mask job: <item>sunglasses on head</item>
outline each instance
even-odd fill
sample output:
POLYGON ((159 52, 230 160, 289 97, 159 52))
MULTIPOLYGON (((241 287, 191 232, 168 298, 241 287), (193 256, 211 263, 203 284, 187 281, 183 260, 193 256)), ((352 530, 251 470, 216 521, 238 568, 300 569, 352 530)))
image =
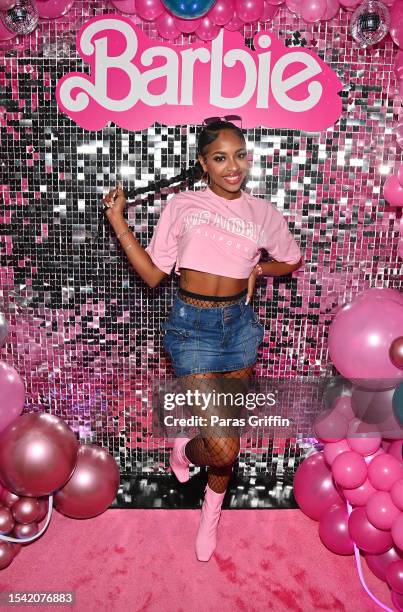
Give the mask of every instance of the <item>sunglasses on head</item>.
POLYGON ((224 121, 231 122, 238 121, 240 124, 241 130, 242 128, 242 117, 238 115, 225 115, 227 116, 219 117, 220 116, 211 117, 204 119, 203 124, 207 126, 211 124, 216 122, 226 120, 224 121))

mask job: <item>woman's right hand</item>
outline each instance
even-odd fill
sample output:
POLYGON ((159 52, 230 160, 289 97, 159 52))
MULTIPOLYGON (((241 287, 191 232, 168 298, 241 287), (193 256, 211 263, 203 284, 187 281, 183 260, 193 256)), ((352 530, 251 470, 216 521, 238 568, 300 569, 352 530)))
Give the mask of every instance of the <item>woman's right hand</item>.
POLYGON ((115 218, 123 216, 123 213, 126 206, 126 200, 122 186, 120 181, 116 188, 110 191, 106 197, 105 195, 103 202, 109 208, 105 212, 105 214, 109 220, 115 218))

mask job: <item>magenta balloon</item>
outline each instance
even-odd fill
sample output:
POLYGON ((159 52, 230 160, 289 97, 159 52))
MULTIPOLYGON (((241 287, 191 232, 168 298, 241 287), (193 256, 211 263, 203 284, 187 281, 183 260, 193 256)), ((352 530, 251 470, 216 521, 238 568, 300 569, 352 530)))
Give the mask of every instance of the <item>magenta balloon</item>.
POLYGON ((162 13, 155 21, 156 28, 160 36, 169 40, 174 40, 180 36, 181 34, 180 30, 176 27, 175 18, 167 13, 162 13))
POLYGON ((368 388, 382 388, 379 379, 388 379, 387 384, 391 388, 390 380, 396 380, 396 385, 403 377, 403 371, 395 367, 391 362, 389 356, 389 348, 392 341, 400 335, 403 324, 403 305, 389 299, 381 300, 367 297, 355 300, 343 306, 336 314, 330 326, 328 341, 329 353, 334 365, 343 376, 355 382, 360 386, 368 388))
MULTIPOLYGON (((278 5, 274 5, 269 3, 265 1, 262 14, 259 21, 266 22, 273 19, 276 14, 278 13, 279 7, 278 5)), ((282 3, 283 0, 281 0, 282 3)))
POLYGON ((370 523, 366 515, 366 511, 364 507, 358 507, 353 509, 349 517, 348 526, 350 536, 359 548, 366 552, 373 554, 380 554, 385 552, 393 546, 393 540, 390 532, 379 530, 370 523))
POLYGON ((389 530, 401 512, 395 505, 392 500, 390 493, 385 491, 377 491, 368 501, 366 505, 366 512, 368 520, 378 529, 389 530))
POLYGON ((67 484, 54 495, 54 507, 60 512, 72 518, 91 518, 105 511, 115 499, 119 484, 119 470, 115 460, 104 448, 94 445, 81 445, 78 454, 77 466, 67 484))
POLYGON ((393 604, 399 612, 403 612, 403 595, 400 594, 393 591, 391 591, 391 599, 393 604))
POLYGON ((237 31, 241 29, 245 24, 242 20, 240 20, 236 13, 237 12, 235 12, 232 18, 232 19, 223 27, 229 31, 237 31))
POLYGON ((352 489, 359 487, 365 480, 367 476, 367 466, 362 456, 353 451, 348 451, 337 456, 332 465, 332 472, 334 480, 343 488, 352 489))
POLYGON ((398 548, 403 549, 403 512, 402 512, 395 521, 393 525, 392 524, 391 532, 393 540, 395 544, 398 548))
POLYGON ((13 549, 12 544, 6 541, 0 541, 0 570, 6 568, 11 563, 14 558, 14 553, 13 549))
POLYGON ((364 553, 364 557, 369 568, 375 576, 382 580, 386 582, 386 571, 388 566, 393 562, 402 559, 402 552, 394 546, 384 553, 376 555, 364 553))
POLYGON ((343 499, 338 492, 333 481, 331 473, 326 464, 322 453, 317 452, 306 458, 299 466, 296 471, 294 478, 294 488, 293 490, 296 501, 302 512, 314 520, 319 520, 324 510, 334 504, 343 503, 343 499))
POLYGON ((326 0, 301 0, 300 8, 299 12, 302 19, 308 23, 317 22, 323 18, 327 10, 327 4, 326 0))
POLYGON ((143 19, 148 21, 152 21, 165 12, 165 8, 161 1, 162 0, 136 0, 136 10, 138 15, 143 19))
POLYGON ((5 362, 0 362, 0 432, 2 431, 20 415, 23 409, 25 400, 25 386, 19 374, 12 366, 5 362))
POLYGON ((374 458, 368 466, 368 478, 373 486, 380 491, 390 491, 393 485, 398 479, 403 478, 403 464, 394 457, 386 453, 374 458))
POLYGON ((40 511, 40 507, 39 503, 36 498, 28 497, 21 497, 18 501, 14 503, 11 509, 11 512, 16 522, 26 524, 37 521, 39 516, 40 511))
POLYGON ((403 510, 403 479, 398 479, 393 485, 390 492, 391 496, 391 498, 396 507, 400 509, 401 510, 403 510))
POLYGON ((8 534, 13 530, 15 523, 13 516, 9 508, 5 507, 0 507, 0 534, 4 535, 8 534))
POLYGON ((364 506, 370 498, 376 491, 376 490, 367 478, 363 484, 358 487, 354 489, 343 489, 343 493, 345 497, 351 505, 358 506, 364 506))
POLYGON ((4 490, 1 495, 1 501, 3 505, 9 508, 11 508, 15 502, 20 498, 16 495, 10 491, 6 490, 4 490))
POLYGON ((367 424, 359 420, 353 419, 349 424, 346 438, 350 449, 364 456, 373 455, 380 447, 382 438, 374 425, 367 424))
POLYGON ((55 19, 61 16, 66 14, 72 7, 74 3, 74 0, 46 0, 46 2, 37 2, 36 6, 38 10, 38 13, 41 18, 50 19, 55 19))
POLYGON ((322 19, 327 21, 331 19, 337 15, 340 9, 340 4, 339 0, 326 0, 326 11, 322 19))
POLYGON ((29 413, 21 416, 8 426, 0 435, 0 478, 7 488, 19 495, 33 497, 47 495, 64 485, 72 473, 76 462, 79 444, 74 433, 63 420, 54 415, 43 413, 29 413))
POLYGON ((396 440, 389 444, 389 445, 387 449, 387 453, 391 455, 397 459, 398 461, 402 461, 402 446, 403 440, 396 440))
POLYGON ((383 186, 383 196, 386 201, 392 206, 399 207, 403 206, 403 187, 400 183, 398 177, 395 175, 390 175, 386 180, 383 186))
POLYGON ((242 22, 249 23, 254 22, 259 20, 263 12, 264 4, 264 0, 235 0, 235 10, 238 17, 242 22))
POLYGON ((348 512, 345 504, 336 504, 325 510, 320 517, 319 526, 319 536, 323 544, 333 553, 341 555, 350 555, 354 553, 354 544, 349 534, 348 525, 348 512))
POLYGON ((14 7, 16 3, 16 0, 0 0, 0 11, 6 11, 14 7))
POLYGON ((200 23, 200 19, 191 20, 183 19, 182 19, 175 17, 175 24, 178 29, 183 33, 186 34, 194 32, 196 30, 200 23))
POLYGON ((213 7, 209 11, 208 15, 212 22, 217 25, 223 26, 231 20, 235 10, 235 5, 234 0, 217 0, 213 7))
POLYGON ((220 26, 215 25, 208 16, 204 16, 206 17, 202 17, 199 25, 195 32, 201 40, 208 41, 216 38, 221 30, 220 26))
POLYGON ((318 414, 313 427, 315 436, 325 442, 336 442, 345 438, 348 430, 348 422, 341 412, 332 409, 325 410, 318 414))
MULTIPOLYGON (((12 537, 18 538, 20 539, 27 538, 31 537, 39 532, 39 525, 35 522, 27 524, 16 524, 12 533, 12 537)), ((31 542, 22 542, 21 545, 26 546, 36 541, 34 540, 31 542)))
POLYGON ((388 566, 385 573, 387 582, 391 589, 395 592, 403 595, 403 560, 399 559, 401 560, 392 561, 388 566))
POLYGON ((400 336, 393 341, 389 349, 389 356, 393 364, 399 369, 403 369, 403 336, 400 336))
POLYGON ((335 442, 329 442, 325 444, 323 451, 324 455, 327 465, 331 466, 338 455, 344 452, 351 450, 346 440, 345 439, 335 442))
POLYGON ((390 22, 389 33, 393 40, 399 47, 403 47, 403 7, 401 2, 395 2, 393 6, 390 11, 390 22))
POLYGON ((111 4, 116 8, 123 13, 130 14, 136 14, 137 9, 136 8, 136 4, 135 0, 110 0, 111 4))

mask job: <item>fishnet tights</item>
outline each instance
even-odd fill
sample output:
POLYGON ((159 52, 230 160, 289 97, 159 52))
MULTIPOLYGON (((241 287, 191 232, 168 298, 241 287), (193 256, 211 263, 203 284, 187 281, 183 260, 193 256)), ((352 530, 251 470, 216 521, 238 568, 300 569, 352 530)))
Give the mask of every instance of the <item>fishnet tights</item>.
MULTIPOLYGON (((214 492, 221 493, 226 490, 232 473, 232 467, 239 453, 240 443, 238 428, 234 427, 226 427, 215 426, 211 427, 203 427, 203 433, 193 438, 186 444, 185 453, 192 464, 199 466, 208 466, 208 485, 214 492)), ((217 392, 229 392, 234 393, 245 392, 250 377, 253 369, 253 365, 243 369, 227 372, 213 372, 201 373, 183 376, 179 378, 180 383, 183 390, 189 389, 193 391, 197 389, 202 393, 217 392), (228 379, 232 379, 231 383, 224 382, 228 379)), ((200 307, 209 307, 224 306, 239 301, 239 297, 235 300, 215 301, 201 300, 189 296, 181 295, 182 300, 200 307)), ((240 406, 228 406, 216 403, 211 411, 215 414, 219 414, 220 418, 237 418, 240 406)), ((186 406, 190 413, 196 416, 209 417, 209 408, 202 410, 200 406, 186 406)))

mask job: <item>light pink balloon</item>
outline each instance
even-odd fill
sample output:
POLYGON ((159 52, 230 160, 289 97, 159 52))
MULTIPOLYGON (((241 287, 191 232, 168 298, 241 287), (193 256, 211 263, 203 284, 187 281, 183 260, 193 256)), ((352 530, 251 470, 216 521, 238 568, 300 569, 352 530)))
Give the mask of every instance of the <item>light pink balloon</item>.
POLYGON ((363 298, 378 299, 386 299, 394 301, 402 305, 403 307, 403 292, 398 290, 385 287, 371 287, 358 293, 353 297, 353 301, 355 301, 363 298))
POLYGON ((368 477, 372 485, 377 489, 381 491, 390 491, 393 485, 398 479, 403 478, 403 464, 387 453, 385 453, 374 458, 368 466, 368 477))
POLYGON ((110 0, 111 4, 116 8, 123 13, 130 14, 136 14, 136 4, 135 0, 110 0))
POLYGON ((138 15, 143 19, 147 21, 153 21, 158 17, 165 12, 165 8, 161 1, 162 0, 136 0, 136 10, 138 15))
POLYGON ((366 508, 367 519, 378 529, 389 530, 399 515, 400 511, 393 502, 390 493, 385 491, 378 491, 367 501, 366 508))
POLYGON ((348 451, 335 458, 332 465, 332 473, 335 480, 343 489, 345 488, 352 489, 360 486, 365 480, 367 476, 367 466, 362 456, 353 451, 348 451))
POLYGON ((395 457, 398 461, 402 462, 403 458, 402 457, 402 440, 396 440, 389 444, 388 448, 386 450, 389 454, 395 457))
POLYGON ((231 20, 235 10, 235 5, 234 0, 217 0, 213 7, 210 10, 208 14, 209 17, 214 24, 222 26, 226 24, 231 20))
POLYGON ((220 31, 220 26, 215 25, 208 16, 204 16, 201 20, 200 24, 195 32, 200 39, 206 41, 212 40, 216 38, 220 31))
POLYGON ((330 467, 337 456, 340 454, 351 450, 348 444, 346 438, 336 442, 329 442, 325 444, 323 451, 326 462, 330 467))
POLYGON ((44 2, 37 2, 36 6, 38 10, 39 17, 47 19, 54 19, 66 14, 70 10, 74 3, 74 0, 47 0, 44 2))
POLYGON ((345 497, 352 505, 357 506, 364 506, 370 498, 376 491, 376 490, 367 478, 363 484, 358 487, 354 489, 343 489, 343 493, 345 497))
POLYGON ((348 422, 341 412, 331 409, 323 411, 317 416, 313 427, 315 436, 322 441, 327 442, 335 442, 345 438, 348 428, 348 422))
POLYGON ((381 554, 387 551, 393 546, 393 542, 391 534, 389 531, 379 530, 370 523, 366 515, 366 511, 364 507, 358 507, 353 509, 349 517, 348 526, 350 536, 359 548, 366 552, 373 554, 381 554))
POLYGON ((235 12, 232 18, 232 19, 223 27, 229 31, 237 31, 245 25, 245 23, 241 20, 239 18, 235 12))
POLYGON ((259 20, 263 12, 264 0, 235 0, 235 10, 237 15, 240 20, 246 23, 254 22, 259 20))
POLYGON ((396 384, 403 379, 403 371, 394 366, 389 357, 389 348, 392 341, 400 334, 403 324, 403 306, 389 299, 381 300, 367 297, 345 304, 336 314, 329 328, 328 345, 330 357, 334 365, 341 374, 359 385, 368 388, 381 388, 380 379, 388 379, 388 388, 393 386, 390 381, 396 380, 396 384))
POLYGON ((16 0, 0 0, 0 11, 6 11, 14 7, 16 3, 16 0))
POLYGON ((333 505, 322 513, 319 523, 319 536, 323 544, 333 553, 341 555, 350 555, 354 553, 354 544, 349 534, 348 525, 348 514, 346 504, 333 505))
POLYGON ((162 13, 155 21, 157 31, 160 36, 166 39, 170 40, 174 40, 180 36, 181 32, 176 26, 175 22, 175 18, 167 13, 162 13))
POLYGON ((20 415, 23 409, 25 400, 25 388, 24 383, 18 372, 10 364, 0 361, 0 432, 2 431, 20 415))
POLYGON ((389 33, 395 43, 402 49, 403 43, 403 3, 398 1, 394 3, 394 4, 390 11, 390 24, 389 33))
POLYGON ((327 4, 326 0, 301 0, 300 9, 300 15, 303 20, 309 23, 320 21, 324 16, 327 10, 327 4))
POLYGON ((183 19, 182 19, 175 17, 174 19, 176 27, 183 33, 186 34, 193 33, 197 28, 200 24, 200 19, 191 20, 183 19))
POLYGON ((11 31, 6 28, 1 19, 0 20, 0 41, 10 40, 16 36, 16 33, 11 31))
POLYGON ((326 0, 327 6, 326 11, 323 17, 322 16, 322 20, 326 21, 332 19, 339 12, 340 8, 340 4, 339 0, 326 0))
POLYGON ((392 487, 390 492, 391 496, 391 498, 396 507, 397 507, 401 510, 403 510, 403 479, 399 479, 397 480, 396 480, 392 487))
MULTIPOLYGON (((279 9, 278 5, 271 4, 265 0, 262 14, 260 18, 260 21, 265 22, 273 19, 274 17, 277 13, 279 9)), ((283 0, 281 0, 282 4, 283 0)))
POLYGON ((395 175, 390 175, 386 180, 383 186, 383 196, 386 201, 392 206, 399 207, 403 206, 403 187, 399 181, 398 177, 395 175))

